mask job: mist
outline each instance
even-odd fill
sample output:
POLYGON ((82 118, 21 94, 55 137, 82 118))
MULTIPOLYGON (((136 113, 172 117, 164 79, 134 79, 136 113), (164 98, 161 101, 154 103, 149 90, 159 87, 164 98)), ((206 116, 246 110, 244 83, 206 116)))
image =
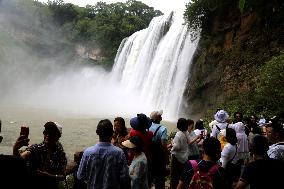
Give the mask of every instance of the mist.
POLYGON ((74 116, 109 117, 121 116, 130 117, 142 112, 149 114, 150 107, 137 100, 138 91, 126 92, 118 81, 112 80, 109 72, 99 66, 83 64, 76 57, 72 58, 74 54, 74 48, 65 48, 68 47, 62 39, 63 34, 57 31, 55 26, 50 22, 45 22, 45 28, 49 28, 49 30, 43 30, 37 16, 32 11, 28 12, 16 10, 13 1, 9 1, 1 0, 0 5, 0 105, 40 108, 53 111, 66 116, 74 116))

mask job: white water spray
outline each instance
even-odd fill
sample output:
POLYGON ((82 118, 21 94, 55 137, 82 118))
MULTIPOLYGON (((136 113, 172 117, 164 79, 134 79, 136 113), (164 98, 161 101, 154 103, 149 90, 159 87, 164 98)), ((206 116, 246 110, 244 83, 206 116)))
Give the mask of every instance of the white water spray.
POLYGON ((147 29, 139 31, 123 41, 118 51, 112 73, 115 79, 119 79, 121 84, 129 94, 130 93, 134 92, 138 94, 137 101, 145 107, 145 111, 148 113, 154 110, 162 109, 164 112, 163 118, 169 120, 176 120, 179 114, 185 88, 189 73, 192 58, 196 48, 198 40, 191 42, 187 24, 183 24, 183 20, 177 18, 172 14, 154 18, 147 29))
MULTIPOLYGON (((180 108, 183 101, 183 95, 189 73, 192 56, 198 43, 198 39, 191 43, 190 34, 186 24, 183 24, 183 20, 177 18, 172 14, 153 18, 148 28, 137 32, 122 41, 117 54, 112 72, 108 73, 98 66, 94 67, 88 67, 79 63, 60 65, 60 60, 64 59, 64 54, 59 57, 40 58, 33 55, 29 49, 27 49, 23 43, 16 44, 10 48, 0 48, 0 55, 6 63, 0 64, 0 105, 19 105, 25 107, 33 107, 46 109, 64 115, 70 114, 78 117, 78 115, 101 118, 121 116, 127 118, 133 117, 138 113, 144 113, 148 116, 152 111, 161 109, 164 111, 163 120, 175 121, 181 112, 180 108)), ((11 27, 3 27, 7 24, 11 23, 6 14, 7 20, 0 20, 0 30, 7 31, 6 35, 13 39, 14 37, 10 31, 17 31, 11 27)))

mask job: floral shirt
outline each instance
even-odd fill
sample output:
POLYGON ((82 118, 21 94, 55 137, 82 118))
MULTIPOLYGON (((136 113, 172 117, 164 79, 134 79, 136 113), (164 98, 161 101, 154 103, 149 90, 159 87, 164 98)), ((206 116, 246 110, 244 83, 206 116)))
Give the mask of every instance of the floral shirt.
POLYGON ((27 149, 31 154, 29 159, 28 161, 33 171, 39 170, 46 171, 52 174, 58 174, 62 173, 63 168, 65 167, 67 163, 67 159, 61 143, 57 142, 56 145, 55 149, 52 153, 48 153, 48 149, 44 142, 43 142, 39 144, 34 144, 27 148, 27 149))
POLYGON ((134 189, 148 189, 148 183, 147 174, 148 170, 147 169, 148 165, 147 163, 147 159, 144 153, 142 151, 142 154, 135 158, 133 160, 129 168, 129 171, 131 179, 131 188, 134 189))

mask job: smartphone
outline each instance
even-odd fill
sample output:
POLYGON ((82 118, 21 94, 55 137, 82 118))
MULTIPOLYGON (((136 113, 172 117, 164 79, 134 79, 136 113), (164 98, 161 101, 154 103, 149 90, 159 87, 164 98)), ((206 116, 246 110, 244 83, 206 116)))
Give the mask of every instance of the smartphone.
POLYGON ((204 131, 201 131, 202 140, 204 137, 204 131))
POLYGON ((27 139, 28 138, 29 132, 29 127, 25 126, 21 126, 21 127, 20 135, 24 135, 27 139))

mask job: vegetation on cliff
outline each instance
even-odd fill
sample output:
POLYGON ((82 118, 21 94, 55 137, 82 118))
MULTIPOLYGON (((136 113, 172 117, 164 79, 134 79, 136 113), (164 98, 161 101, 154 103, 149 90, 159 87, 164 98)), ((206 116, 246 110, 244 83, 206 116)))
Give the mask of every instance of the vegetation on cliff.
MULTIPOLYGON (((50 41, 54 40, 55 44, 59 44, 60 48, 51 54, 59 52, 63 49, 74 49, 75 45, 80 44, 90 52, 94 49, 99 49, 99 56, 103 58, 101 63, 112 65, 114 57, 121 41, 135 32, 147 27, 154 16, 162 15, 162 12, 146 5, 140 1, 130 0, 125 3, 115 3, 107 4, 103 2, 97 2, 94 6, 88 5, 84 8, 70 3, 66 3, 62 0, 57 0, 49 1, 45 4, 34 0, 1 0, 0 5, 3 9, 2 11, 12 16, 8 18, 14 18, 18 17, 17 26, 12 30, 30 34, 23 36, 27 39, 28 35, 32 36, 24 41, 28 46, 32 46, 37 51, 41 46, 44 50, 53 49, 49 45, 50 41), (45 36, 49 36, 50 39, 44 42, 40 41, 43 35, 37 38, 35 37, 40 33, 44 33, 45 36), (53 38, 55 35, 59 37, 55 41, 53 38), (18 26, 26 26, 21 28, 18 26)), ((13 34, 9 30, 8 33, 13 34)))
POLYGON ((188 83, 187 91, 185 95, 192 107, 188 113, 191 114, 206 114, 211 117, 216 109, 220 107, 225 108, 230 112, 241 111, 246 115, 254 113, 269 116, 283 114, 284 110, 283 66, 284 28, 284 2, 280 0, 271 1, 259 0, 194 0, 187 4, 187 8, 184 15, 192 30, 196 33, 201 30, 200 46, 197 50, 191 72, 191 77, 188 83))

